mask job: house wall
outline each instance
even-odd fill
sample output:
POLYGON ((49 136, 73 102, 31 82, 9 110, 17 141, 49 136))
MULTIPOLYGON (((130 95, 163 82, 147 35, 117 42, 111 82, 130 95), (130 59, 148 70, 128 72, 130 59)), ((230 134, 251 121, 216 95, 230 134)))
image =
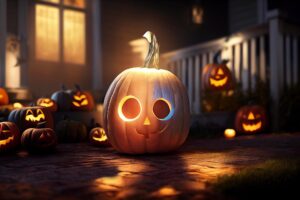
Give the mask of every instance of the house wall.
POLYGON ((106 89, 112 81, 120 72, 129 67, 144 65, 143 62, 137 56, 132 53, 129 45, 129 41, 140 38, 148 29, 156 34, 160 47, 161 53, 184 47, 208 40, 226 35, 228 33, 227 14, 227 1, 219 1, 215 0, 207 1, 202 1, 202 5, 204 9, 204 18, 203 24, 199 25, 191 24, 190 17, 191 1, 174 0, 166 0, 162 1, 156 0, 141 1, 135 0, 114 0, 110 1, 102 1, 101 9, 102 39, 103 67, 104 83, 106 89))

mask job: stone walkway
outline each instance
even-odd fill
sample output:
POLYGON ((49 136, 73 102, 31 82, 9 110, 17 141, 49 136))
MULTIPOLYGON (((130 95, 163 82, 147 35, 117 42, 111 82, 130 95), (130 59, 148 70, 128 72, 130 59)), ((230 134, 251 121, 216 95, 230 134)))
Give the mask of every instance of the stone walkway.
POLYGON ((199 199, 208 198, 215 199, 206 189, 208 183, 220 175, 232 173, 240 169, 272 158, 291 157, 300 157, 300 134, 284 134, 282 135, 268 135, 253 137, 240 137, 232 140, 218 139, 195 140, 190 138, 182 148, 175 153, 162 155, 131 156, 119 154, 110 148, 99 148, 90 146, 86 144, 60 144, 55 153, 47 155, 29 155, 23 151, 19 152, 15 155, 0 155, 0 199, 99 199, 103 200, 108 199, 199 199))

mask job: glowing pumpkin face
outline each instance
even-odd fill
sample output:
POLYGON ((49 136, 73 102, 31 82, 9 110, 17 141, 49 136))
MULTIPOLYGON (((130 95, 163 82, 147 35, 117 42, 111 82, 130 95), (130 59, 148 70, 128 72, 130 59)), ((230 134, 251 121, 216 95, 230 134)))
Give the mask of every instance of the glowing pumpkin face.
POLYGON ((0 105, 7 105, 9 102, 9 98, 7 93, 5 89, 1 88, 0 89, 0 105))
POLYGON ((76 86, 76 90, 74 90, 68 91, 71 96, 72 100, 72 102, 71 109, 75 111, 89 111, 93 110, 94 106, 94 100, 92 96, 89 92, 85 91, 81 91, 80 87, 77 84, 76 86))
POLYGON ((246 133, 256 133, 261 131, 265 128, 266 124, 266 113, 264 108, 256 105, 257 106, 245 106, 239 109, 239 111, 237 113, 235 123, 236 128, 239 132, 246 133))
POLYGON ((18 146, 20 142, 20 133, 18 128, 15 123, 9 122, 0 122, 0 152, 11 150, 18 146))
POLYGON ((107 136, 104 129, 100 127, 97 127, 93 128, 90 132, 90 134, 89 139, 91 143, 95 146, 107 146, 111 145, 109 144, 107 136))
POLYGON ((39 98, 37 101, 37 105, 40 106, 44 107, 48 109, 53 112, 57 111, 57 105, 55 101, 49 98, 39 98))
POLYGON ((232 78, 230 70, 229 70, 225 64, 213 64, 211 65, 207 65, 203 70, 202 81, 203 89, 206 90, 228 90, 232 88, 233 81, 232 78))
MULTIPOLYGON (((109 141, 114 148, 120 152, 133 154, 150 153, 165 152, 173 150, 182 145, 187 137, 189 128, 189 103, 186 90, 178 78, 173 74, 166 70, 154 68, 147 68, 147 66, 158 66, 158 46, 156 42, 156 38, 151 33, 152 39, 147 38, 150 43, 150 48, 146 62, 145 67, 131 68, 124 71, 113 81, 105 96, 104 107, 104 127, 108 137, 109 141)), ((149 33, 148 31, 144 36, 149 33)))
POLYGON ((32 128, 36 128, 39 123, 43 122, 47 122, 46 127, 49 128, 53 128, 53 120, 51 112, 46 108, 44 107, 40 107, 36 106, 38 107, 27 107, 19 109, 13 110, 10 114, 8 118, 8 120, 13 122, 16 123, 22 133, 25 129, 32 128))

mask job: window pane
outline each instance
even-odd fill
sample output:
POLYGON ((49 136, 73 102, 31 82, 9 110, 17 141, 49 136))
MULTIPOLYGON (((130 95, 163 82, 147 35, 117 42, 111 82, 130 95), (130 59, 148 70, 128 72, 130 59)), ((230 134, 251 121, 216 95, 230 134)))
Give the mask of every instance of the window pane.
POLYGON ((85 8, 85 0, 64 0, 64 5, 71 6, 79 8, 85 8))
POLYGON ((52 3, 59 3, 59 0, 41 0, 44 1, 52 3))
POLYGON ((35 43, 36 47, 35 48, 36 58, 40 60, 54 61, 58 61, 59 59, 59 9, 51 6, 41 5, 37 4, 36 7, 35 12, 36 10, 35 27, 36 32, 35 39, 35 43))
POLYGON ((69 63, 80 64, 84 64, 85 62, 85 14, 81 12, 77 11, 65 10, 64 13, 64 30, 63 34, 64 38, 64 45, 63 43, 64 51, 64 61, 69 63))

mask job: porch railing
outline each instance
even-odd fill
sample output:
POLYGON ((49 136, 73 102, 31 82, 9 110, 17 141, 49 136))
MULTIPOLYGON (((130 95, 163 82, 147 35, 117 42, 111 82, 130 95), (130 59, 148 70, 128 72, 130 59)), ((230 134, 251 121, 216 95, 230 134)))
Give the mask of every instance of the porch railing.
POLYGON ((284 21, 277 10, 268 13, 268 22, 264 24, 248 29, 239 32, 226 37, 166 53, 162 55, 162 64, 179 77, 187 88, 189 97, 192 114, 201 114, 201 78, 202 68, 207 64, 213 62, 213 56, 217 51, 221 51, 221 57, 229 60, 228 66, 237 82, 240 83, 244 91, 255 91, 259 81, 263 82, 269 85, 270 91, 270 95, 272 102, 272 123, 273 129, 278 129, 279 100, 284 90, 299 83, 299 72, 298 68, 299 60, 299 46, 300 28, 294 25, 289 24, 284 21))

